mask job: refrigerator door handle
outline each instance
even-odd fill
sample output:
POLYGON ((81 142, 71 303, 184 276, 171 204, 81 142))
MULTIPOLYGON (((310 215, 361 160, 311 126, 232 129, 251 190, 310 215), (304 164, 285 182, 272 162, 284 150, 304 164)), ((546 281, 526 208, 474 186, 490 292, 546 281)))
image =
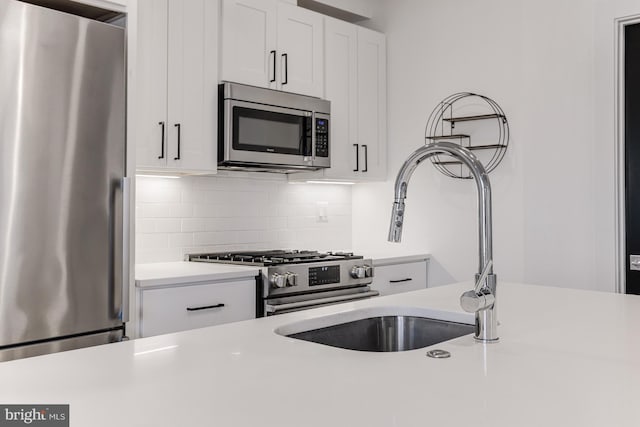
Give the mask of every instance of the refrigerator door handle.
POLYGON ((130 207, 130 177, 123 177, 121 185, 122 191, 122 249, 122 274, 121 283, 122 287, 121 318, 122 322, 129 322, 129 292, 130 270, 130 258, 129 254, 130 242, 130 216, 131 212, 130 207))

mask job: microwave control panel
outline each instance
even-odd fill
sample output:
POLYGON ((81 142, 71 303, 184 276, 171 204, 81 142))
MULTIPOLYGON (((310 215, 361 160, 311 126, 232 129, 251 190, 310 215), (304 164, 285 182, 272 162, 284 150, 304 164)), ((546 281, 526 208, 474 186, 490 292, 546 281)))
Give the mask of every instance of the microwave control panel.
POLYGON ((329 120, 322 118, 317 118, 316 121, 315 134, 316 132, 316 151, 315 155, 318 157, 329 157, 329 120))

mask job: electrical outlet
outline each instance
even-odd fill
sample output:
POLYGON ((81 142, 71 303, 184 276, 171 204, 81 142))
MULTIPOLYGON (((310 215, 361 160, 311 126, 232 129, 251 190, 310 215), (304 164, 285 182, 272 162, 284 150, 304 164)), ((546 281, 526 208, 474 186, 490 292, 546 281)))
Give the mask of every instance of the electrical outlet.
POLYGON ((328 212, 327 214, 328 206, 328 202, 324 201, 320 201, 316 202, 316 222, 322 223, 326 223, 329 222, 328 219, 328 212))

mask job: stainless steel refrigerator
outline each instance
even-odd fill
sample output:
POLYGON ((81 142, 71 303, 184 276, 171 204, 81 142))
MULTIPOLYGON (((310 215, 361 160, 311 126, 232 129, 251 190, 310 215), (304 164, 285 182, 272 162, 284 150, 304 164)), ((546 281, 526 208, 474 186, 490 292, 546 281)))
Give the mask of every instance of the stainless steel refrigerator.
POLYGON ((125 175, 125 36, 123 28, 14 0, 0 0, 0 361, 122 340, 127 316, 128 278, 128 224, 127 179, 125 175))

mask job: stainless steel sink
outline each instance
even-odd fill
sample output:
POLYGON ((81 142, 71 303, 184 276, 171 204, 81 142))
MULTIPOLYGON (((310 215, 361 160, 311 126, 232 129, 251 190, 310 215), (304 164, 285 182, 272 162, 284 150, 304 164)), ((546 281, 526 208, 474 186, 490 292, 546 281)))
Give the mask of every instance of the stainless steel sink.
POLYGON ((376 352, 397 352, 422 348, 476 332, 474 325, 453 322, 413 316, 378 316, 296 333, 285 335, 293 338, 345 349, 376 352))

